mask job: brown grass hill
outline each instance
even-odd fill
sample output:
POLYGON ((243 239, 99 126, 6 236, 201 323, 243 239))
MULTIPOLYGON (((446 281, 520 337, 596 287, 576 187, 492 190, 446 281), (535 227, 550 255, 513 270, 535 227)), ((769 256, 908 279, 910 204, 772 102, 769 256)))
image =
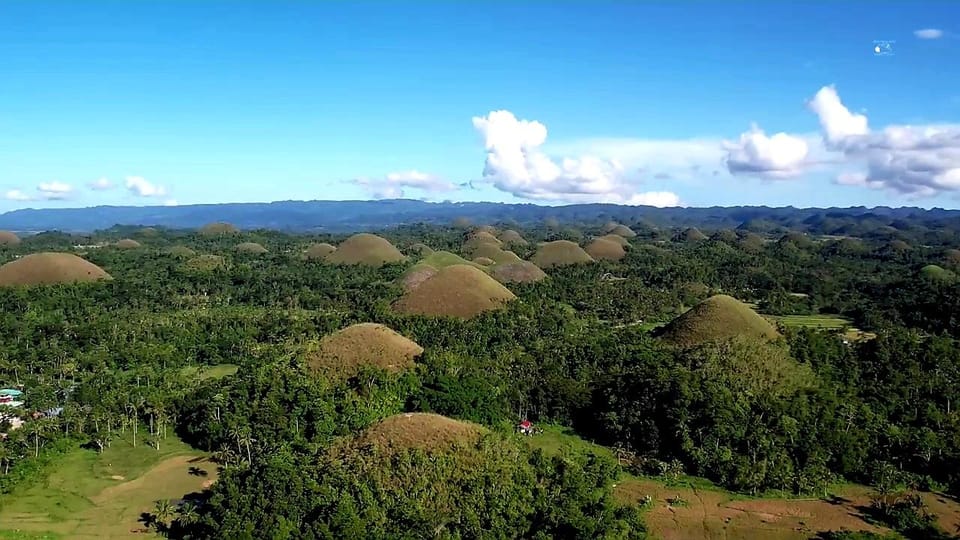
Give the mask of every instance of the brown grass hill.
POLYGON ((188 247, 180 245, 169 247, 165 252, 169 255, 179 258, 184 258, 196 256, 196 252, 192 249, 188 247))
POLYGON ((146 237, 152 237, 157 236, 158 232, 159 232, 156 228, 152 227, 146 227, 139 229, 136 233, 136 235, 146 237))
POLYGON ((397 312, 408 315, 445 316, 468 319, 487 311, 498 309, 508 302, 517 298, 511 291, 475 266, 458 264, 439 269, 437 274, 427 279, 417 287, 405 293, 393 306, 397 312))
POLYGON ((739 239, 739 238, 735 230, 729 229, 720 229, 710 236, 710 240, 716 242, 722 242, 732 246, 736 245, 739 239))
POLYGON ((682 242, 697 242, 702 241, 707 239, 707 236, 705 235, 695 227, 690 227, 681 232, 675 237, 675 241, 682 242))
POLYGON ((628 240, 624 237, 619 235, 613 234, 607 234, 597 238, 600 239, 614 242, 621 246, 625 248, 630 245, 628 240))
POLYGON ((956 281, 957 277, 955 273, 940 266, 932 264, 923 267, 919 272, 920 277, 929 281, 944 283, 952 283, 956 281))
POLYGON ((745 232, 736 245, 743 251, 749 253, 758 253, 764 250, 766 242, 760 235, 750 232, 745 232))
POLYGON ((585 251, 595 260, 602 260, 617 261, 623 258, 626 254, 622 245, 614 241, 601 238, 597 238, 585 247, 585 251))
POLYGON ((415 243, 408 248, 408 253, 415 254, 422 256, 426 256, 430 254, 434 253, 435 250, 426 245, 422 243, 415 243))
POLYGON ((0 266, 0 287, 64 284, 86 282, 91 282, 113 279, 108 273, 96 265, 85 260, 76 255, 68 253, 45 252, 27 255, 0 266))
POLYGON ((214 222, 203 226, 199 229, 199 233, 204 236, 215 236, 238 233, 239 229, 230 223, 224 222, 214 222))
POLYGON ((464 252, 470 254, 473 258, 482 257, 497 260, 500 254, 504 252, 500 246, 488 243, 482 243, 474 249, 464 252))
POLYGON ((492 277, 501 283, 531 283, 539 281, 546 277, 546 273, 534 264, 528 261, 522 261, 496 265, 489 271, 492 277))
POLYGON ((482 232, 495 236, 499 233, 496 228, 490 225, 481 225, 473 228, 472 234, 476 234, 482 232))
POLYGON ((619 226, 620 224, 614 221, 609 221, 602 227, 602 231, 606 234, 612 234, 612 232, 615 228, 619 226))
POLYGON ((417 344, 384 325, 373 323, 360 323, 345 328, 324 337, 314 344, 309 345, 305 357, 307 365, 311 372, 321 377, 336 381, 345 380, 357 374, 365 367, 379 368, 391 372, 397 372, 414 367, 414 359, 423 353, 423 348, 417 344))
POLYGON ((945 263, 949 266, 956 267, 960 267, 960 250, 956 249, 947 249, 944 253, 944 257, 945 263))
POLYGON ((265 247, 258 243, 252 242, 245 242, 235 246, 234 250, 239 253, 256 255, 257 254, 264 254, 268 252, 268 251, 265 247))
POLYGON ((224 257, 210 254, 203 254, 192 258, 185 262, 181 267, 184 271, 199 273, 212 272, 221 269, 226 268, 226 261, 224 257))
POLYGON ((799 249, 804 250, 808 249, 814 246, 813 240, 808 236, 798 232, 789 232, 782 236, 778 241, 778 245, 782 247, 789 245, 791 245, 799 249))
POLYGON ((315 243, 308 246, 303 255, 306 260, 319 260, 323 259, 331 253, 333 253, 338 248, 328 243, 315 243))
POLYGON ((637 236, 635 232, 627 226, 619 224, 607 233, 612 234, 626 238, 632 238, 637 236))
POLYGON ((481 231, 468 237, 461 248, 461 252, 467 254, 472 254, 483 245, 491 245, 498 248, 502 245, 501 241, 491 234, 484 231, 481 231))
POLYGON ((437 274, 438 270, 434 267, 427 264, 418 263, 412 267, 401 276, 400 281, 400 285, 404 291, 409 291, 414 289, 430 278, 437 274))
POLYGON ((657 332, 658 337, 669 343, 684 348, 692 347, 708 342, 738 337, 756 338, 772 340, 780 336, 775 327, 745 304, 736 299, 726 295, 715 295, 700 303, 668 324, 657 332))
POLYGON ((361 265, 379 267, 385 264, 402 262, 407 258, 387 240, 379 236, 366 233, 360 233, 350 237, 338 246, 336 250, 326 257, 327 262, 340 265, 361 265))
POLYGON ((548 242, 541 244, 531 259, 531 262, 542 269, 546 269, 576 264, 592 263, 594 260, 587 252, 574 242, 566 240, 555 240, 557 241, 548 242))
POLYGON ((509 229, 501 233, 498 238, 504 246, 525 246, 530 243, 518 232, 515 230, 509 229))
POLYGON ((438 269, 453 265, 468 265, 475 266, 479 268, 480 266, 461 257, 451 252, 442 251, 436 251, 427 255, 420 260, 416 265, 428 265, 438 269))
POLYGON ((480 256, 482 257, 476 257, 471 261, 474 263, 486 267, 494 264, 493 260, 489 258, 480 256))
POLYGON ((115 247, 121 249, 133 249, 140 248, 141 244, 135 240, 126 238, 118 241, 114 244, 115 247))
POLYGON ((15 234, 9 231, 0 231, 0 246, 13 246, 21 244, 21 239, 15 234))
POLYGON ((884 251, 889 252, 896 253, 900 253, 911 250, 911 246, 903 240, 893 240, 884 247, 884 251))
POLYGON ((512 251, 504 251, 502 250, 493 254, 491 258, 494 262, 494 263, 499 265, 506 264, 512 264, 516 263, 525 262, 517 254, 512 251))
POLYGON ((470 219, 466 217, 458 217, 453 220, 452 225, 454 228, 461 229, 468 229, 472 223, 470 219))
POLYGON ((417 449, 429 453, 445 453, 456 447, 474 445, 489 430, 479 425, 429 413, 404 413, 389 417, 369 427, 354 439, 353 445, 360 447, 373 446, 383 451, 417 449))

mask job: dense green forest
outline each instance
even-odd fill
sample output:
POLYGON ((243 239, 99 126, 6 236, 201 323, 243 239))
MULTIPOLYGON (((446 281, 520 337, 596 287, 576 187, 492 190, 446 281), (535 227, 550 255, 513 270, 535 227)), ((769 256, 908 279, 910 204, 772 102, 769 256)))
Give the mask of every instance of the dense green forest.
MULTIPOLYGON (((927 225, 916 235, 811 236, 752 224, 739 230, 703 230, 705 238, 628 222, 637 232, 622 259, 552 268, 544 281, 507 285, 519 299, 470 319, 401 315, 390 307, 404 293, 398 282, 417 258, 376 268, 303 259, 306 247, 319 241, 337 245, 347 236, 299 235, 260 230, 214 236, 170 229, 146 232, 120 227, 81 237, 51 231, 0 249, 0 264, 42 250, 74 252, 110 273, 112 281, 29 287, 0 287, 0 387, 24 388, 23 428, 0 424, 0 494, 36 482, 64 451, 81 446, 100 452, 120 433, 138 432, 144 444, 160 445, 168 432, 215 456, 223 471, 209 492, 161 529, 172 538, 273 538, 644 538, 641 510, 619 504, 611 494, 621 469, 652 477, 677 468, 747 495, 771 491, 818 496, 839 480, 864 483, 888 492, 904 489, 960 494, 960 306, 960 241, 927 225), (361 321, 380 323, 424 347, 414 369, 400 372, 369 368, 343 381, 313 377, 303 359, 310 342, 361 321), (781 338, 771 341, 733 338, 679 348, 658 337, 656 328, 720 292, 738 299, 780 322, 781 338), (487 433, 457 457, 412 447, 388 454, 343 442, 383 420, 408 411, 434 413, 485 427, 487 433), (513 429, 520 419, 569 426, 584 438, 620 450, 622 462, 569 452, 554 456, 527 447, 513 429), (846 321, 841 329, 786 324, 790 317, 821 315, 846 321), (224 257, 220 264, 199 265, 173 246, 224 257), (206 378, 203 371, 226 364, 239 366, 232 376, 206 378), (80 247, 136 237, 139 248, 80 247), (258 242, 267 253, 235 251, 241 242, 258 242)), ((379 232, 407 255, 415 243, 458 253, 470 233, 461 226, 411 225, 379 232)), ((603 233, 602 223, 529 227, 521 231, 530 244, 513 250, 527 260, 541 241, 566 239, 581 243, 603 233)))

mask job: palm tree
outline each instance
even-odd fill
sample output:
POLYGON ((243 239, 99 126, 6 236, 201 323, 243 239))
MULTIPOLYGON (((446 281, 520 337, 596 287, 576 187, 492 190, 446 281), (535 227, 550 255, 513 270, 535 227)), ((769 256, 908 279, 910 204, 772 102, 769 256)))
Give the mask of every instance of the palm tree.
POLYGON ((179 507, 177 520, 182 526, 187 527, 197 522, 199 518, 199 514, 196 505, 190 501, 186 501, 179 507))
POLYGON ((155 519, 157 524, 166 527, 168 519, 174 514, 174 508, 170 501, 171 500, 163 499, 156 502, 154 513, 155 519))

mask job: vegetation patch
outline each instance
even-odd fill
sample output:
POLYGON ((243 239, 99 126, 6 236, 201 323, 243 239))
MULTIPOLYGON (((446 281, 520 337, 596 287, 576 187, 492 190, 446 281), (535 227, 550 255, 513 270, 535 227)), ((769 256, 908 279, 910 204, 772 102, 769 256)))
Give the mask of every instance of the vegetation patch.
POLYGON ((414 342, 383 325, 374 323, 361 323, 347 327, 324 337, 316 344, 307 348, 306 363, 310 370, 321 377, 334 380, 344 380, 356 374, 365 367, 373 367, 392 372, 396 372, 413 367, 415 358, 423 353, 423 348, 414 342))
POLYGON ((327 262, 340 265, 361 265, 375 267, 379 267, 385 264, 401 262, 406 260, 405 256, 387 240, 379 236, 366 233, 361 233, 352 236, 339 245, 337 249, 326 257, 327 262))
POLYGON ((591 263, 595 261, 586 251, 574 242, 567 240, 558 240, 541 244, 531 259, 531 262, 542 269, 546 269, 577 264, 591 263))
POLYGON ((940 266, 933 264, 923 266, 919 272, 921 278, 937 282, 946 283, 950 283, 955 282, 957 277, 955 273, 940 266))
POLYGON ((187 261, 182 265, 182 269, 189 272, 201 272, 199 273, 211 272, 226 268, 226 261, 224 257, 211 254, 202 254, 187 261))
POLYGON ((449 316, 461 318, 471 318, 483 312, 500 308, 503 304, 516 298, 513 293, 481 270, 474 266, 458 264, 439 269, 438 273, 425 281, 415 288, 406 292, 394 305, 394 310, 408 315, 449 316))
POLYGON ((169 247, 166 251, 167 254, 178 258, 186 258, 195 256, 196 252, 192 249, 188 247, 180 245, 169 247))
POLYGON ((87 261, 76 255, 68 253, 44 252, 24 256, 0 266, 0 286, 22 286, 62 284, 84 282, 92 282, 113 279, 108 273, 96 265, 87 261))
POLYGON ((723 340, 739 336, 774 339, 780 336, 775 327, 745 304, 734 298, 727 295, 716 295, 698 304, 672 321, 658 332, 658 335, 666 341, 681 347, 689 347, 716 340, 723 340))

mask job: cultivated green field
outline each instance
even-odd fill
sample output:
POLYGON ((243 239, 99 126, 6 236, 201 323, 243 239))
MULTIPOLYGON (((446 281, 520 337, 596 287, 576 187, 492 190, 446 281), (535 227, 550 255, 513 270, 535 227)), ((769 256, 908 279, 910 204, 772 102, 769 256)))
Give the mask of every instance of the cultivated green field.
POLYGON ((81 538, 116 538, 143 537, 143 524, 139 522, 142 513, 152 511, 157 501, 163 499, 177 500, 189 493, 201 490, 216 478, 217 468, 203 455, 172 436, 162 441, 160 451, 144 444, 134 448, 129 440, 117 440, 101 454, 91 450, 78 449, 59 459, 44 480, 0 498, 0 539, 81 538))
POLYGON ((188 366, 181 369, 180 373, 184 378, 202 380, 222 378, 236 373, 240 366, 232 364, 220 364, 213 366, 188 366))

